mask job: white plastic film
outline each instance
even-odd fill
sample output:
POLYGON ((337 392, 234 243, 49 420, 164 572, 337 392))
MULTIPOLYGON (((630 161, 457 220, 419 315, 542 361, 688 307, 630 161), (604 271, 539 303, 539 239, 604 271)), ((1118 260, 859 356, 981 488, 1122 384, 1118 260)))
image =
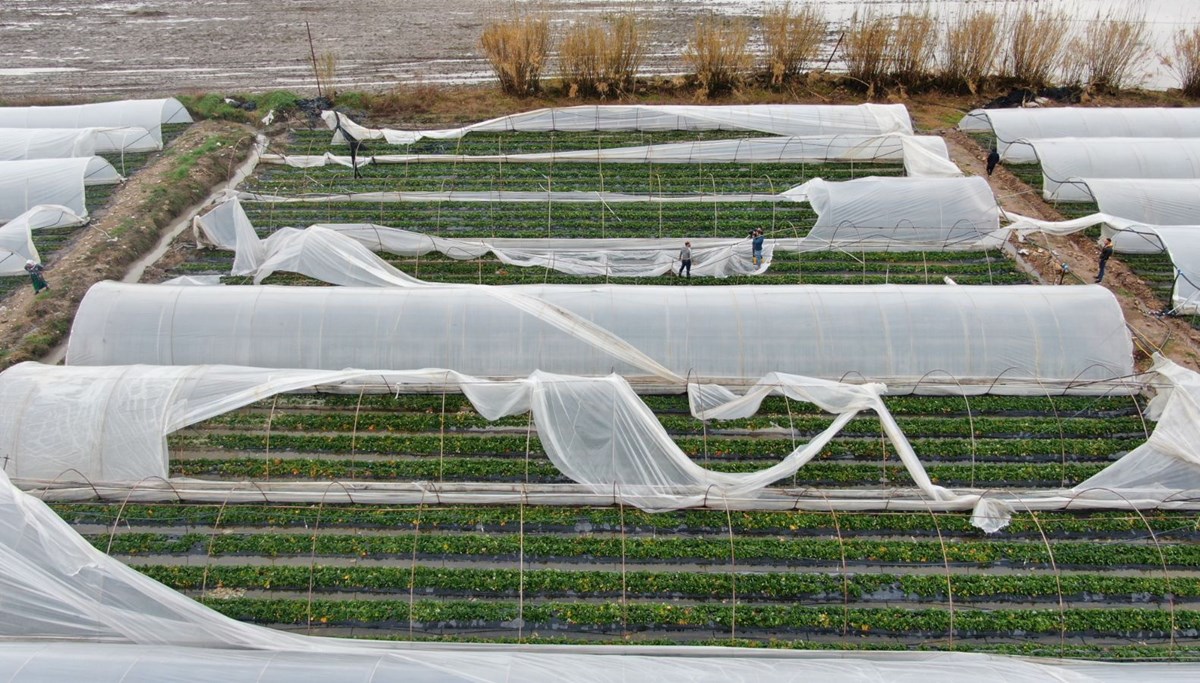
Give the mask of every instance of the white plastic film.
POLYGON ((40 261, 40 257, 32 238, 32 230, 83 225, 87 220, 75 214, 65 207, 50 205, 38 205, 0 227, 0 276, 25 275, 24 267, 27 260, 40 261))
POLYGON ((1089 202, 1094 199, 1083 179, 1110 178, 1155 179, 1200 179, 1200 137, 1180 139, 1164 138, 1073 138, 1035 139, 1023 142, 1032 148, 1041 167, 1043 176, 1043 197, 1048 200, 1070 202, 1089 202))
POLYGON ((1172 138, 1200 138, 1200 109, 1186 107, 1158 108, 1047 107, 1025 108, 983 109, 972 110, 957 124, 960 130, 975 132, 994 132, 998 141, 998 150, 1005 159, 1014 163, 1034 163, 1036 159, 1026 145, 1009 146, 1016 141, 1053 138, 1157 137, 1172 138))
POLYGON ((1095 200, 1100 211, 1106 214, 1149 225, 1188 225, 1197 223, 1200 219, 1200 179, 1176 179, 1094 178, 1079 178, 1079 184, 1086 187, 1090 196, 1095 200))
POLYGON ((155 143, 155 149, 162 149, 162 124, 189 123, 193 120, 180 102, 173 98, 150 100, 127 100, 80 105, 13 107, 0 107, 0 128, 140 128, 148 131, 155 143))
POLYGON ((0 222, 11 220, 37 205, 46 204, 60 205, 79 216, 87 216, 85 188, 91 185, 113 184, 122 181, 121 177, 109 162, 100 157, 80 157, 82 158, 11 161, 0 161, 0 222))

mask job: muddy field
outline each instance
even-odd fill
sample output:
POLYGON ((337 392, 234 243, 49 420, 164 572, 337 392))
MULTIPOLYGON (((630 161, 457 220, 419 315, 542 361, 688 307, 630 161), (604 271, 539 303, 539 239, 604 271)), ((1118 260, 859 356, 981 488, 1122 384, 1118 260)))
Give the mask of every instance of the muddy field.
MULTIPOLYGON (((477 44, 484 24, 510 11, 511 3, 483 0, 280 0, 176 2, 4 0, 0 3, 0 98, 138 96, 202 90, 232 92, 311 88, 313 81, 306 22, 310 25, 316 54, 332 53, 338 56, 338 83, 340 88, 381 89, 407 82, 468 82, 491 77, 477 44)), ((682 69, 679 54, 693 18, 713 3, 651 2, 644 12, 655 28, 646 70, 658 72, 682 69)), ((613 8, 613 3, 561 1, 543 3, 561 22, 613 8)))
MULTIPOLYGON (((306 22, 311 28, 316 54, 331 53, 338 57, 338 87, 380 90, 402 83, 460 83, 492 78, 477 45, 484 24, 510 13, 514 7, 543 7, 560 25, 581 17, 633 6, 651 30, 645 73, 676 73, 685 69, 681 56, 695 17, 708 12, 753 17, 762 13, 765 0, 640 0, 634 5, 601 0, 539 0, 536 4, 507 0, 0 0, 0 99, 70 99, 171 94, 190 91, 253 92, 281 88, 301 90, 314 87, 306 22)), ((1153 48, 1144 65, 1144 84, 1156 88, 1173 87, 1178 81, 1158 60, 1168 51, 1173 33, 1200 22, 1200 3, 1190 0, 1159 0, 1151 5, 1135 7, 1150 28, 1153 48)), ((827 0, 820 4, 828 19, 837 24, 861 7, 891 15, 917 7, 948 16, 966 6, 1008 11, 1018 6, 1009 0, 947 0, 931 4, 924 0, 900 0, 864 3, 859 0, 827 0)), ((1060 7, 1074 17, 1074 31, 1081 33, 1105 16, 1126 11, 1126 0, 1039 0, 1038 8, 1060 7)), ((828 49, 832 53, 835 35, 831 34, 828 49)))

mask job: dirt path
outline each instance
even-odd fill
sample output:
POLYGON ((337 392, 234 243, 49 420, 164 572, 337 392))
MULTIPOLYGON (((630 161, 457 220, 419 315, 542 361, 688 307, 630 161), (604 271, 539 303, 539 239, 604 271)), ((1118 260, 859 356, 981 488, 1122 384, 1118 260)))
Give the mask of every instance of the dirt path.
MULTIPOLYGON (((1200 369, 1200 333, 1183 320, 1155 315, 1156 298, 1150 287, 1128 269, 1117 254, 1108 264, 1105 285, 1116 295, 1129 326, 1134 333, 1135 349, 1139 369, 1148 367, 1149 353, 1157 350, 1179 363, 1193 369, 1200 369)), ((986 151, 964 133, 955 129, 935 131, 945 138, 952 159, 966 174, 984 177, 989 183, 1000 205, 1007 211, 1044 220, 1063 220, 1062 216, 1041 198, 1040 191, 1031 188, 1002 166, 998 167, 991 178, 986 175, 986 151)), ((1065 284, 1091 283, 1097 272, 1098 246, 1089 238, 1081 233, 1066 237, 1039 235, 1020 245, 1013 239, 1014 247, 1029 251, 1025 259, 1047 282, 1056 283, 1059 278, 1058 262, 1067 263, 1075 277, 1068 276, 1065 284)))
POLYGON ((196 124, 118 189, 102 216, 92 221, 73 241, 47 262, 47 278, 53 289, 36 297, 30 288, 23 288, 5 299, 0 310, 0 369, 21 361, 40 358, 67 335, 77 306, 91 285, 105 279, 120 279, 132 263, 153 248, 162 231, 183 209, 208 195, 210 188, 225 180, 251 149, 255 132, 239 124, 209 121, 196 124))

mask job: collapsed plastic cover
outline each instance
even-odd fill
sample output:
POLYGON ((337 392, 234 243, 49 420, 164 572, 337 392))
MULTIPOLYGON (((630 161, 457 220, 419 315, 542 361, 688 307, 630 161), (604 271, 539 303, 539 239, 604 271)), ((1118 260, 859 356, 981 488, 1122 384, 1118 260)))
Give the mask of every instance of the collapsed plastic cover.
POLYGON ((0 615, 0 672, 12 683, 52 680, 85 680, 101 683, 213 680, 306 683, 353 679, 377 683, 396 681, 557 682, 568 669, 574 680, 597 683, 650 679, 667 683, 702 681, 811 681, 868 682, 909 679, 950 683, 968 678, 983 683, 1038 683, 1050 679, 1076 683, 1164 680, 1172 675, 1188 681, 1200 676, 1200 668, 1192 664, 1115 664, 1027 659, 956 652, 867 652, 837 653, 684 646, 655 648, 404 643, 308 637, 236 622, 152 580, 94 548, 38 499, 21 492, 0 472, 0 588, 6 604, 0 615))
POLYGON ((685 105, 590 105, 542 109, 500 117, 459 128, 420 131, 416 130, 372 129, 358 125, 343 114, 324 110, 321 115, 331 130, 335 131, 334 142, 345 142, 342 130, 359 140, 384 139, 388 144, 407 145, 422 139, 455 139, 472 132, 541 131, 652 131, 688 130, 745 130, 785 136, 874 135, 890 133, 912 134, 913 130, 906 106, 899 104, 887 105, 869 104, 855 105, 737 105, 715 106, 685 105))

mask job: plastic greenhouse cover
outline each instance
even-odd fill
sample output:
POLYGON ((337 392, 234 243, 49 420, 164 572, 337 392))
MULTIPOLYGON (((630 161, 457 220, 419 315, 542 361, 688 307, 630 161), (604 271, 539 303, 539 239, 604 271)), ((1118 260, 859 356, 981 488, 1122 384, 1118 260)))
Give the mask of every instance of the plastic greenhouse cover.
POLYGON ((83 225, 87 220, 75 214, 65 207, 52 205, 38 205, 0 227, 0 276, 17 275, 26 275, 24 265, 27 260, 40 261, 40 257, 33 242, 32 230, 83 225))
POLYGON ((784 136, 871 135, 890 133, 914 133, 905 105, 860 104, 856 105, 743 105, 721 106, 671 105, 593 105, 541 109, 497 118, 458 128, 419 131, 415 130, 373 129, 360 126, 342 114, 324 110, 321 115, 331 130, 335 130, 334 143, 345 142, 341 129, 358 140, 383 139, 389 144, 404 145, 423 139, 457 139, 471 132, 542 131, 659 131, 686 130, 745 130, 784 136))
POLYGON ((79 105, 56 106, 0 107, 0 128, 116 128, 129 127, 146 129, 155 141, 155 149, 161 149, 163 144, 161 128, 162 124, 189 123, 193 120, 180 102, 174 98, 149 100, 127 100, 79 105))
POLYGON ((994 248, 1001 245, 1009 232, 999 227, 999 208, 986 180, 978 177, 964 178, 865 178, 842 182, 810 181, 801 187, 819 217, 805 241, 805 248, 813 248, 823 244, 828 248, 860 245, 889 250, 899 247, 911 249, 994 248))
POLYGON ((54 128, 0 128, 0 160, 14 160, 89 157, 98 153, 154 151, 159 146, 145 128, 94 128, 76 129, 54 128))
POLYGON ((1087 177, 1078 179, 1079 184, 1086 187, 1103 213, 1150 225, 1184 225, 1195 224, 1200 216, 1200 179, 1158 179, 1102 178, 1087 177))
POLYGON ((1169 253, 1175 273, 1172 295, 1172 312, 1187 315, 1200 315, 1200 225, 1195 226, 1160 226, 1147 229, 1147 242, 1152 238, 1157 238, 1162 246, 1169 253))
POLYGON ((40 204, 63 205, 78 216, 87 216, 85 186, 119 183, 123 179, 113 166, 101 157, 80 157, 82 158, 11 161, 0 161, 0 221, 7 221, 40 204))
POLYGON ((408 369, 438 366, 481 377, 524 377, 537 370, 573 375, 603 375, 613 371, 632 377, 699 377, 716 382, 753 380, 773 371, 837 380, 848 375, 936 392, 939 384, 989 386, 1002 376, 1007 385, 1021 381, 1070 384, 1087 391, 1087 383, 1126 376, 1132 371, 1132 343, 1116 300, 1104 287, 956 286, 620 286, 528 286, 430 285, 384 288, 334 287, 176 287, 105 282, 93 286, 80 305, 69 340, 68 363, 82 365, 222 363, 268 367, 408 369))
MULTIPOLYGON (((944 139, 937 136, 921 136, 891 133, 869 136, 844 134, 835 136, 750 138, 671 143, 600 149, 571 150, 554 152, 481 155, 435 154, 400 154, 360 156, 356 159, 359 167, 370 164, 453 163, 544 163, 561 162, 690 164, 701 163, 815 163, 849 161, 902 161, 909 176, 950 177, 961 175, 961 170, 950 161, 944 139)), ((262 162, 307 168, 334 164, 353 167, 355 162, 351 157, 326 153, 320 156, 262 154, 262 162)))
POLYGON ((1079 202, 1091 202, 1093 198, 1086 185, 1079 181, 1084 178, 1130 178, 1149 179, 1200 178, 1200 138, 1182 139, 1157 138, 1058 138, 1029 140, 1028 144, 1034 149, 1041 166, 1043 177, 1043 197, 1049 200, 1079 202))
POLYGON ((1026 145, 1009 146, 1018 140, 1057 138, 1153 137, 1176 138, 1189 138, 1200 137, 1200 109, 1184 107, 1160 108, 1052 107, 1044 108, 977 109, 968 113, 958 124, 960 130, 978 132, 994 132, 998 141, 998 148, 1003 158, 1012 163, 1033 163, 1037 160, 1026 145))
MULTIPOLYGON (((987 681, 1098 681, 1195 680, 1200 668, 1189 663, 1115 664, 1082 661, 1038 660, 963 653, 893 652, 820 653, 701 647, 624 648, 620 647, 395 643, 306 637, 236 622, 150 579, 96 549, 39 500, 16 489, 5 474, 0 475, 0 589, 6 604, 0 615, 0 674, 13 681, 71 680, 118 681, 156 680, 314 681, 360 674, 363 680, 393 680, 558 681, 565 666, 579 672, 578 680, 625 681, 652 675, 664 681, 792 680, 799 681, 895 680, 958 681, 965 674, 987 681)), ((1200 377, 1159 358, 1155 367, 1163 382, 1150 407, 1159 423, 1148 441, 1089 482, 1096 486, 1115 486, 1117 494, 1134 485, 1162 498, 1170 486, 1194 484, 1198 464, 1192 446, 1200 436, 1200 377)))
POLYGON ((8 475, 21 480, 131 482, 168 476, 167 434, 284 391, 363 380, 399 387, 446 388, 464 393, 486 420, 529 412, 550 462, 569 479, 600 493, 616 490, 625 502, 650 511, 695 506, 709 496, 747 496, 796 473, 815 456, 862 410, 877 412, 885 434, 922 494, 936 500, 953 500, 956 494, 931 483, 917 456, 880 398, 886 387, 878 384, 851 385, 779 373, 768 374, 741 398, 716 385, 689 385, 693 412, 699 419, 731 419, 753 415, 766 395, 777 394, 815 405, 837 417, 829 427, 768 469, 733 474, 710 471, 698 465, 677 446, 652 412, 621 376, 577 377, 537 372, 517 381, 492 382, 444 370, 428 369, 407 372, 282 370, 220 366, 82 366, 58 367, 24 362, 0 374, 0 458, 8 475))

